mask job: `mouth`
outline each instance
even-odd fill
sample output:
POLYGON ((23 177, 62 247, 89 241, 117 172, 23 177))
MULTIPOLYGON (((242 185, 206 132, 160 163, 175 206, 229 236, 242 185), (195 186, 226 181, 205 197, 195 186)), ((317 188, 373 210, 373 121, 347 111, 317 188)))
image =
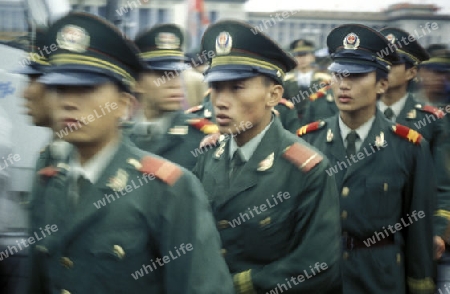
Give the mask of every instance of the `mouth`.
POLYGON ((79 120, 72 118, 65 118, 60 121, 63 127, 69 127, 76 126, 80 126, 81 122, 79 120))
POLYGON ((348 103, 352 100, 354 100, 348 95, 339 95, 338 98, 339 102, 344 103, 348 103))
POLYGON ((228 125, 231 121, 231 118, 228 116, 224 114, 220 114, 220 113, 216 115, 216 121, 219 125, 220 126, 224 126, 228 125))
POLYGON ((184 95, 181 93, 177 94, 174 94, 169 96, 165 99, 166 101, 175 102, 180 102, 184 99, 184 95))

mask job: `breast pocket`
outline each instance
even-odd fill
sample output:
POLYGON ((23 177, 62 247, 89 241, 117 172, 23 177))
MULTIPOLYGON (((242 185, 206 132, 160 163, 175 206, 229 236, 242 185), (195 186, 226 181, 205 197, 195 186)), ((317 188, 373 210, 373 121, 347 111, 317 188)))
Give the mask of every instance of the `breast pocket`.
POLYGON ((366 211, 368 216, 376 219, 383 218, 383 219, 390 218, 396 218, 401 211, 402 203, 401 204, 402 195, 403 179, 390 175, 379 177, 371 177, 366 180, 365 195, 366 211))

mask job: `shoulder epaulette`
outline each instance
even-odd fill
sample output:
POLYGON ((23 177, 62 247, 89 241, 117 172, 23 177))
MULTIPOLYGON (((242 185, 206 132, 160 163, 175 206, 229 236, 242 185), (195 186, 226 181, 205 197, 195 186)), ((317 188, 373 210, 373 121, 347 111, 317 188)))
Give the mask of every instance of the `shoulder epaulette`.
POLYGON ((195 128, 201 131, 205 134, 209 134, 218 133, 219 131, 218 126, 209 120, 205 118, 199 118, 197 119, 192 119, 188 120, 188 123, 195 128))
POLYGON ((297 136, 301 136, 306 134, 317 130, 323 127, 326 123, 323 121, 319 120, 303 126, 297 130, 297 136))
POLYGON ((299 143, 295 143, 288 147, 284 152, 283 156, 288 160, 293 163, 304 172, 308 172, 310 170, 315 166, 322 161, 323 157, 318 153, 314 150, 306 146, 299 143))
POLYGON ((181 176, 183 172, 181 168, 177 165, 165 159, 151 156, 144 156, 139 164, 133 164, 140 172, 153 175, 157 178, 171 186, 174 185, 181 176))
POLYGON ((294 109, 294 105, 291 101, 284 98, 281 98, 280 102, 279 100, 279 104, 280 104, 284 105, 290 109, 294 109))
POLYGON ((392 126, 392 129, 394 133, 403 138, 408 140, 413 143, 419 145, 422 139, 422 135, 416 131, 405 126, 398 124, 394 125, 396 126, 392 126))
POLYGON ((187 114, 191 113, 195 113, 203 109, 204 107, 201 103, 200 105, 194 106, 184 111, 186 112, 183 113, 187 114))
POLYGON ((289 72, 285 75, 284 80, 284 81, 288 81, 289 80, 295 79, 295 74, 291 72, 289 72))
POLYGON ((319 98, 323 97, 328 93, 326 92, 330 89, 330 85, 328 85, 320 89, 316 92, 314 93, 309 96, 310 101, 314 101, 319 98))
POLYGON ((415 107, 420 110, 430 113, 434 115, 438 118, 440 119, 444 117, 445 115, 445 113, 440 109, 436 107, 429 105, 424 105, 424 106, 420 104, 416 104, 415 107))
POLYGON ((313 80, 319 80, 327 83, 331 83, 331 76, 329 74, 320 72, 315 72, 313 76, 313 80))

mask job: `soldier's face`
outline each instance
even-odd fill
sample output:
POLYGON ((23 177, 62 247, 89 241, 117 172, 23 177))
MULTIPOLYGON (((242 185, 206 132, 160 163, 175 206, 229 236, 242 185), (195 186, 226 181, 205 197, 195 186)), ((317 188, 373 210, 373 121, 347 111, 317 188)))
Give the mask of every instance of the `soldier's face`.
POLYGON ((183 101, 184 97, 181 80, 180 72, 172 71, 153 71, 151 72, 146 72, 141 74, 139 81, 139 87, 141 94, 141 102, 144 108, 150 110, 155 111, 158 113, 176 111, 181 109, 181 102, 183 101))
POLYGON ((406 87, 409 81, 410 80, 415 77, 416 73, 416 69, 415 67, 407 69, 406 68, 405 64, 400 64, 398 65, 393 65, 388 76, 389 88, 390 89, 397 89, 401 87, 406 87))
POLYGON ((296 59, 298 64, 297 67, 299 69, 309 69, 314 61, 315 59, 314 55, 310 53, 306 53, 306 54, 295 56, 295 60, 296 59))
POLYGON ((244 131, 250 138, 259 133, 267 124, 271 118, 271 111, 272 107, 276 106, 283 93, 283 86, 272 84, 267 84, 263 77, 258 76, 253 78, 229 81, 217 82, 210 83, 211 89, 211 100, 214 107, 217 124, 221 133, 234 134, 242 134, 244 131), (253 127, 247 129, 245 125, 253 127))
POLYGON ((57 126, 55 130, 56 134, 62 139, 76 145, 86 144, 90 144, 94 145, 103 143, 106 144, 118 136, 118 123, 120 118, 125 118, 130 99, 130 95, 120 91, 118 87, 111 83, 94 86, 58 86, 51 89, 51 94, 55 107, 54 120, 57 126))
POLYGON ((37 75, 29 75, 29 81, 25 89, 24 88, 23 96, 26 100, 25 105, 27 109, 27 114, 32 117, 33 123, 37 126, 42 126, 49 127, 51 124, 50 114, 51 112, 51 106, 47 97, 45 85, 42 84, 36 81, 41 76, 37 75))
POLYGON ((331 85, 333 92, 336 104, 340 111, 346 111, 351 112, 369 110, 375 110, 377 98, 377 94, 383 94, 387 88, 388 83, 386 79, 380 79, 377 83, 376 78, 376 73, 374 71, 369 73, 351 74, 344 76, 334 73, 332 76, 332 81, 331 85))

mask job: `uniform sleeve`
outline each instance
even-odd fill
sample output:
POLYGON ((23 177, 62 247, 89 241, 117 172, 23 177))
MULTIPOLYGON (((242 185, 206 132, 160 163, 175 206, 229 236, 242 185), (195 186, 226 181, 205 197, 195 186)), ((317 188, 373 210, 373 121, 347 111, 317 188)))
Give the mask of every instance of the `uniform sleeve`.
POLYGON ((411 180, 407 197, 409 203, 406 202, 404 215, 411 217, 413 223, 405 229, 404 233, 406 245, 405 249, 406 274, 407 278, 408 292, 412 294, 419 293, 434 293, 434 284, 432 279, 434 267, 433 260, 433 217, 434 205, 436 194, 436 185, 432 160, 428 144, 424 139, 420 147, 414 145, 415 160, 415 164, 411 180))
POLYGON ((436 209, 434 217, 434 229, 435 235, 440 236, 444 239, 447 244, 450 244, 450 175, 447 171, 445 157, 445 132, 443 119, 439 119, 433 122, 433 141, 430 143, 432 152, 433 160, 435 166, 437 186, 437 190, 436 209))
POLYGON ((205 193, 200 182, 189 172, 185 171, 181 179, 170 188, 168 194, 164 197, 167 201, 162 213, 161 240, 160 255, 169 262, 164 264, 165 293, 196 294, 234 294, 231 277, 226 264, 220 252, 221 243, 205 193))
POLYGON ((268 293, 272 290, 287 293, 341 293, 341 278, 339 262, 341 251, 340 235, 341 231, 339 215, 339 201, 334 176, 328 176, 324 169, 330 167, 325 158, 320 164, 308 172, 305 179, 299 181, 303 187, 297 197, 296 222, 295 237, 296 241, 291 253, 280 259, 259 269, 255 269, 233 275, 237 293, 268 293))
POLYGON ((296 133, 296 132, 300 127, 300 121, 299 121, 297 113, 295 109, 291 109, 284 106, 275 107, 278 109, 283 108, 284 108, 284 110, 280 112, 280 118, 282 122, 283 127, 287 130, 294 134, 296 133))

